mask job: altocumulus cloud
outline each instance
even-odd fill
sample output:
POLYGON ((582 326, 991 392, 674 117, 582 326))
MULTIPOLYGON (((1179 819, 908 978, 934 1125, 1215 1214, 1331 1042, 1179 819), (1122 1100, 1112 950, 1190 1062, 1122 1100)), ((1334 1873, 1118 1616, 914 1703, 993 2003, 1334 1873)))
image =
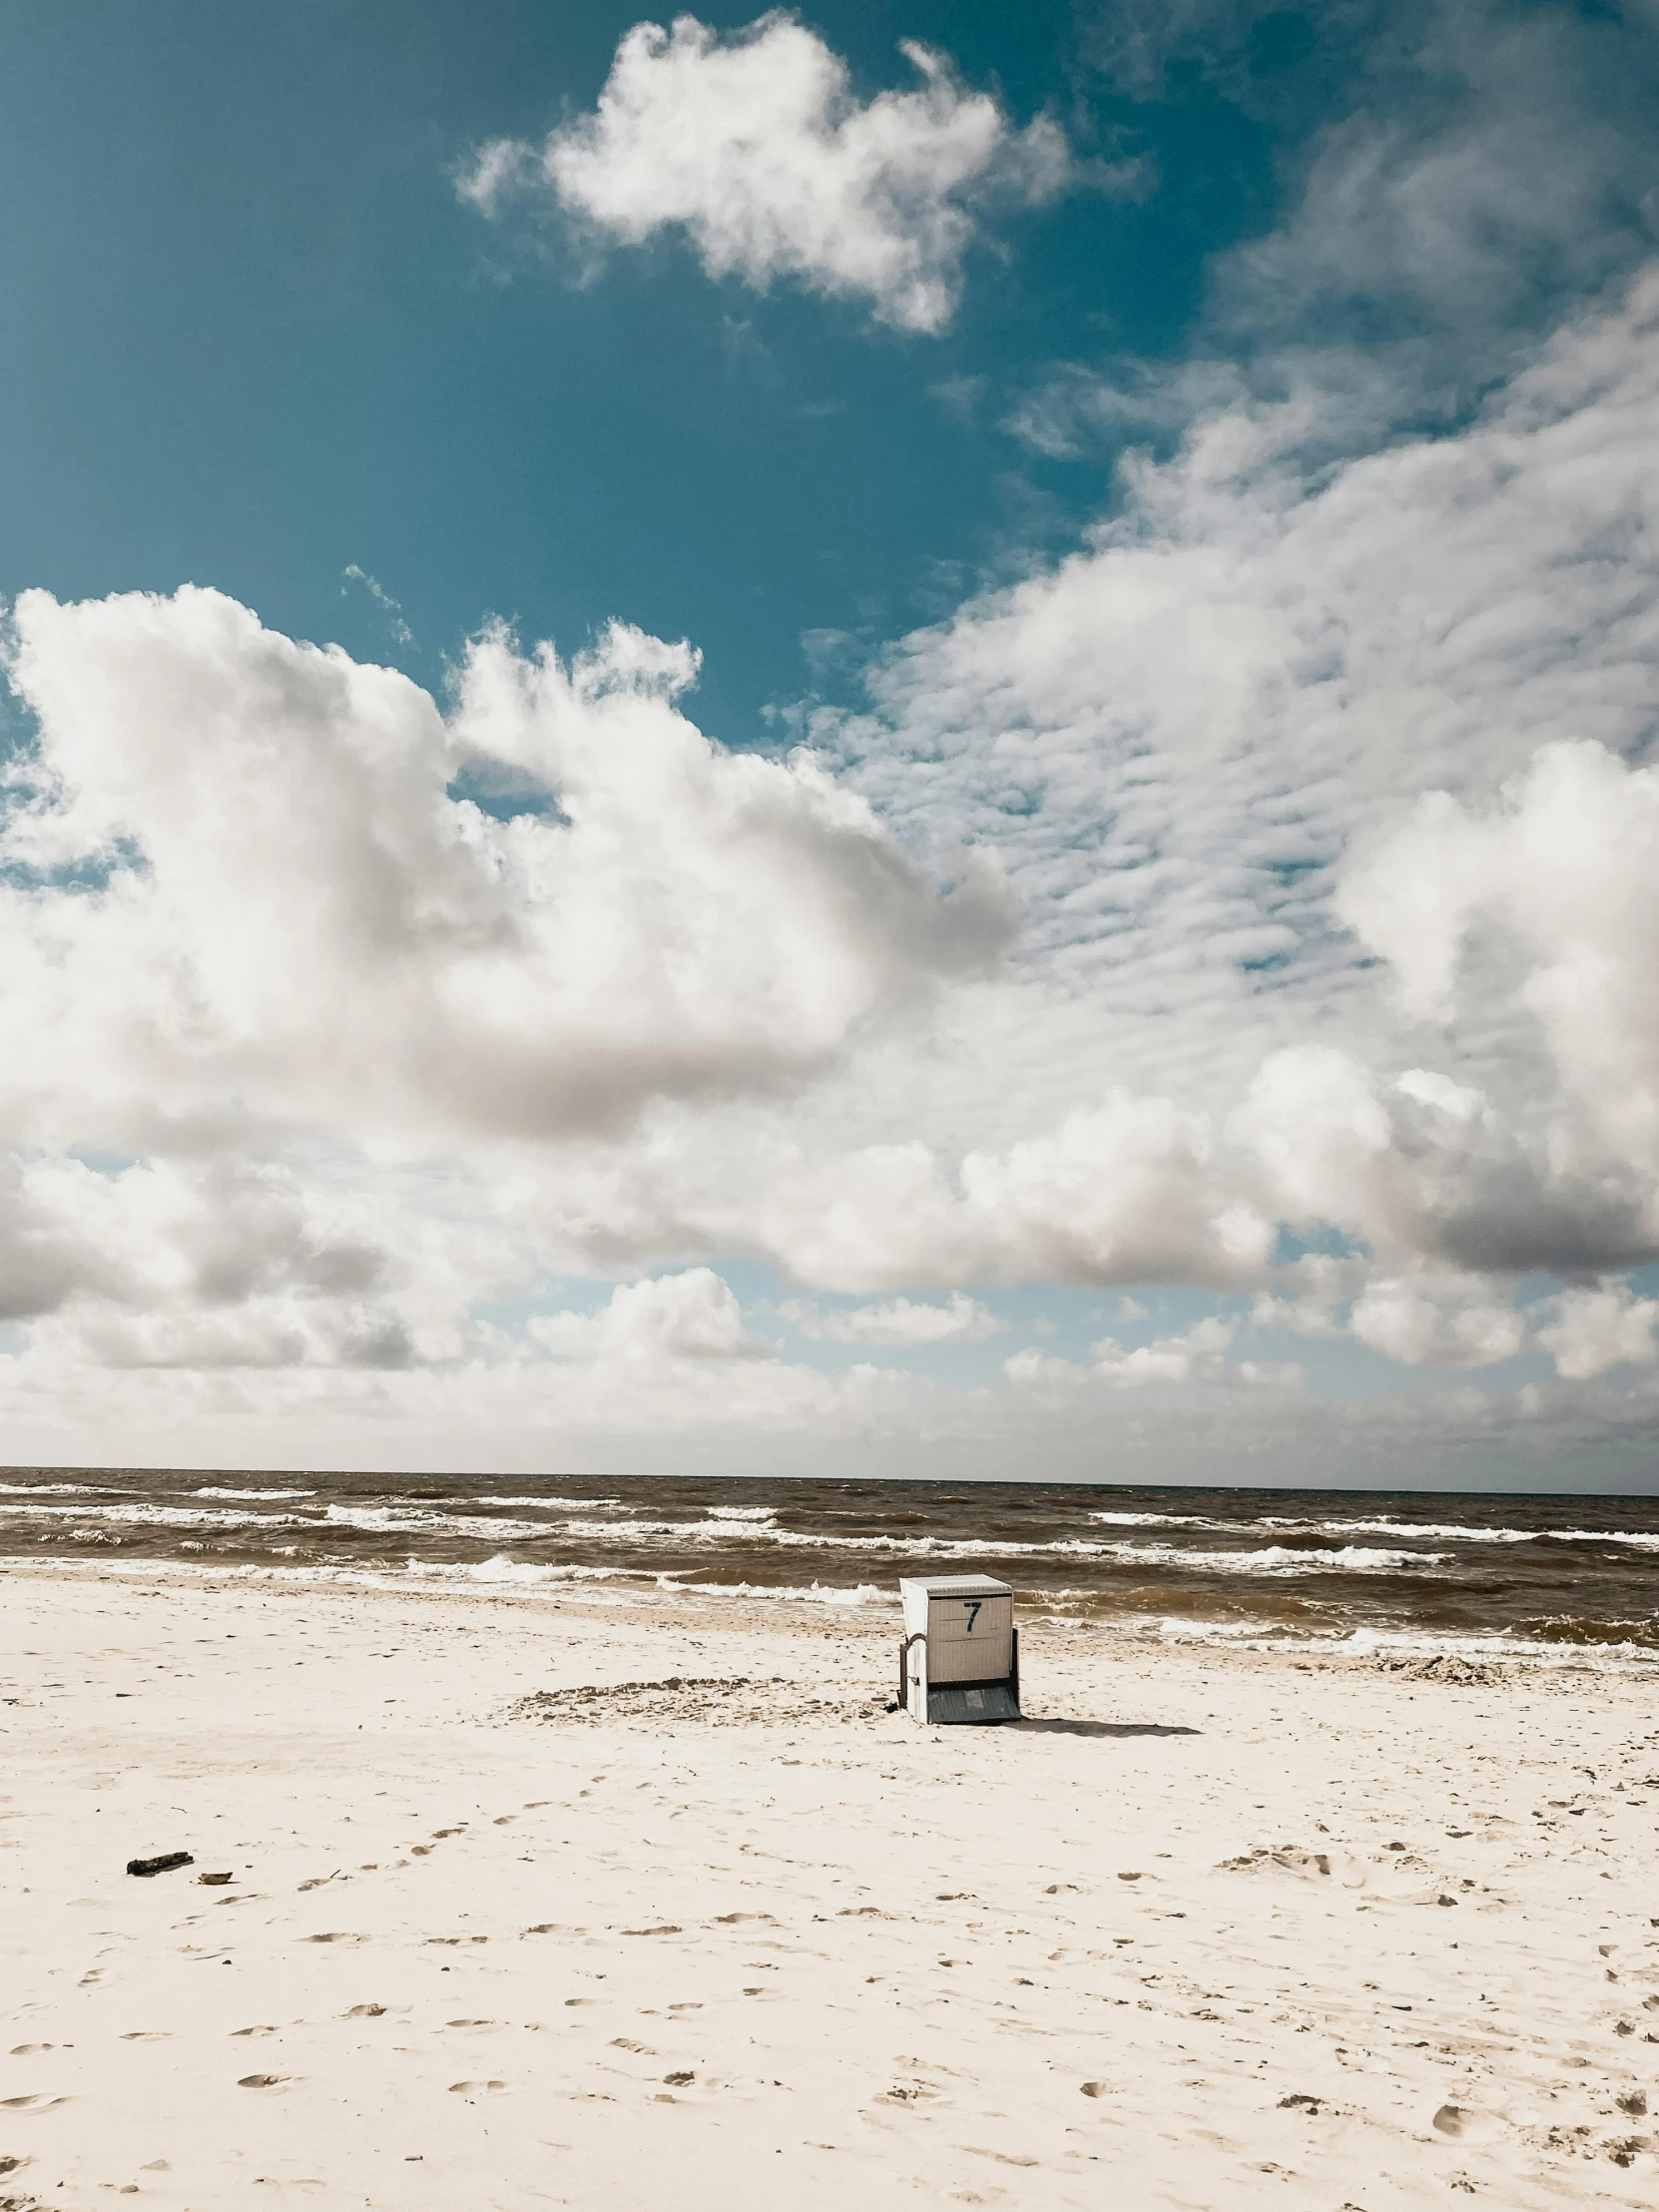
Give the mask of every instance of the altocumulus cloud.
POLYGON ((943 57, 910 41, 901 48, 920 81, 915 89, 855 99, 844 62, 795 18, 777 10, 729 37, 685 15, 670 28, 639 23, 621 41, 595 111, 553 131, 540 147, 500 140, 483 147, 458 183, 463 198, 490 216, 516 198, 548 199, 593 239, 638 247, 666 229, 685 233, 711 276, 735 276, 763 290, 777 277, 792 277, 818 293, 864 301, 876 320, 901 330, 936 334, 950 321, 960 292, 962 258, 985 212, 999 201, 1035 203, 1054 197, 1070 180, 1071 162, 1063 134, 1044 116, 1016 131, 994 98, 961 86, 943 57))

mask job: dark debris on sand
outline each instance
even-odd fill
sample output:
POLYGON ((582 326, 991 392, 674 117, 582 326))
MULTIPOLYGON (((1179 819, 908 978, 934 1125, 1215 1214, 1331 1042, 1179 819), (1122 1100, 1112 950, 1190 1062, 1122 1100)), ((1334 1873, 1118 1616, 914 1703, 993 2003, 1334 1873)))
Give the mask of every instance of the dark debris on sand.
POLYGON ((532 1693, 510 1707, 510 1717, 546 1722, 592 1724, 617 1718, 722 1725, 776 1725, 812 1721, 850 1723, 881 1718, 889 1708, 885 1696, 873 1694, 841 1698, 810 1694, 782 1679, 673 1677, 662 1680, 583 1685, 532 1693))
POLYGON ((1412 1680, 1439 1681, 1458 1686, 1498 1686, 1511 1679, 1508 1672, 1500 1666, 1451 1654, 1442 1654, 1420 1660, 1385 1656, 1377 1661, 1380 1671, 1403 1676, 1412 1680))

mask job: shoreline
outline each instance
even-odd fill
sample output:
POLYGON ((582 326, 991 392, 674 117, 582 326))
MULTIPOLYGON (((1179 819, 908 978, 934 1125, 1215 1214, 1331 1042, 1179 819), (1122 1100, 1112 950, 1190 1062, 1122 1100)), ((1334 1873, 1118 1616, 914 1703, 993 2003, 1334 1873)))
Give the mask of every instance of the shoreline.
MULTIPOLYGON (((728 1585, 683 1581, 671 1570, 526 1567, 509 1560, 498 1574, 474 1564, 412 1563, 409 1567, 208 1562, 169 1557, 0 1556, 0 1584, 9 1573, 72 1581, 94 1579, 225 1590, 270 1588, 294 1597, 325 1590, 520 1608, 533 1615, 553 1609, 707 1608, 734 1629, 800 1614, 811 1621, 861 1621, 872 1630, 896 1635, 900 1617, 895 1585, 728 1585)), ((1459 1659, 1477 1665, 1650 1677, 1659 1669, 1659 1646, 1623 1640, 1518 1635, 1510 1631, 1369 1626, 1302 1632, 1271 1622, 1208 1620, 1176 1614, 1061 1611, 1016 1592, 1016 1615, 1022 1629, 1039 1626, 1145 1649, 1193 1648, 1222 1653, 1260 1652, 1354 1668, 1459 1659)))
POLYGON ((116 2192, 191 2212, 284 2192, 327 2207, 737 2205, 963 2201, 1018 2206, 1270 2204, 1379 2212, 1470 2192, 1507 2207, 1650 2203, 1659 2084, 1659 1732, 1639 1669, 1500 1667, 1469 1683, 1350 1657, 1158 1642, 1022 1619, 1026 1726, 928 1731, 889 1713, 892 1624, 874 1611, 759 1603, 282 1583, 212 1569, 174 1579, 124 1562, 0 1570, 7 1922, 0 2203, 81 2212, 116 2192), (181 1848, 196 1865, 146 1882, 125 1876, 128 1858, 181 1848))

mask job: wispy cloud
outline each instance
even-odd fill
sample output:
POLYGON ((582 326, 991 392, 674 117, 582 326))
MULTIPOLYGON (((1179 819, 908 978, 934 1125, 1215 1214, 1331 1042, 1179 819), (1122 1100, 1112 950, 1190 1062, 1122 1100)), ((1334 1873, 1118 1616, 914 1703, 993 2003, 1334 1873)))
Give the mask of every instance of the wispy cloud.
POLYGON ((943 1304, 901 1298, 843 1310, 823 1310, 808 1302, 790 1302, 783 1309, 784 1318, 807 1339, 853 1346, 918 1348, 947 1343, 979 1343, 1003 1332, 1006 1325, 977 1301, 956 1292, 943 1304))
POLYGON ((415 642, 406 621, 400 603, 387 593, 378 581, 355 563, 351 563, 341 572, 345 578, 361 584, 386 617, 393 636, 399 645, 410 646, 415 642))

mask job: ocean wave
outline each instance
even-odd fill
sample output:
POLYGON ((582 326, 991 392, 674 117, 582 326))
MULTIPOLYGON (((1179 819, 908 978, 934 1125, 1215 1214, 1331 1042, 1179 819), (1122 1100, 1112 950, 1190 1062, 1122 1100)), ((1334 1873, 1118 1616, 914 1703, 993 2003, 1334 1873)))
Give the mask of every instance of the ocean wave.
POLYGON ((1390 1573, 1428 1570, 1444 1565, 1446 1554, 1350 1546, 1338 1549, 1302 1550, 1277 1545, 1250 1551, 1189 1551, 1173 1545, 1134 1545, 1125 1543, 1111 1548, 1116 1556, 1139 1563, 1207 1572, 1266 1575, 1277 1578, 1330 1573, 1390 1573))
POLYGON ((1288 1630, 1281 1622, 1215 1621, 1172 1616, 1151 1625, 1161 1641, 1337 1656, 1423 1659, 1446 1657, 1513 1662, 1538 1667, 1593 1666, 1612 1661, 1617 1671, 1650 1671, 1659 1661, 1659 1652, 1635 1638, 1615 1642, 1604 1638, 1524 1636, 1511 1632, 1476 1633, 1367 1627, 1328 1631, 1288 1630))
POLYGON ((405 1577, 443 1582, 459 1582, 479 1586, 498 1585, 530 1587, 619 1579, 633 1574, 638 1580, 656 1579, 632 1570, 601 1566, 523 1562, 501 1555, 484 1561, 448 1562, 409 1560, 403 1571, 405 1577))
POLYGON ((107 1486, 69 1482, 55 1482, 23 1484, 0 1481, 0 1494, 24 1496, 120 1494, 109 1492, 107 1486))
POLYGON ((1447 1541, 1508 1545, 1551 1542, 1586 1542, 1623 1544, 1642 1549, 1659 1549, 1659 1532, 1541 1528, 1529 1530, 1505 1526, 1491 1527, 1439 1522, 1408 1522, 1386 1517, 1308 1520, 1266 1516, 1247 1524, 1227 1524, 1241 1527, 1253 1526, 1289 1533, 1312 1533, 1332 1535, 1375 1534, 1447 1541))
POLYGON ((303 1525, 345 1527, 369 1534, 450 1536, 482 1541, 543 1540, 559 1531, 541 1523, 504 1520, 481 1514, 452 1513, 424 1507, 399 1507, 343 1506, 329 1504, 321 1520, 308 1522, 303 1525))
POLYGON ((288 1514, 241 1512, 198 1506, 167 1506, 143 1502, 119 1504, 103 1503, 89 1506, 32 1502, 25 1504, 0 1503, 0 1521, 9 1516, 74 1520, 83 1523, 111 1522, 124 1525, 210 1529, 257 1528, 269 1530, 320 1526, 316 1519, 288 1514))
POLYGON ((1178 1527, 1210 1530, 1223 1529, 1243 1529, 1250 1526, 1275 1525, 1267 1521, 1243 1523, 1217 1520, 1199 1515, 1180 1515, 1118 1511, 1091 1511, 1088 1517, 1092 1522, 1123 1526, 1178 1527))
MULTIPOLYGON (((539 1534, 617 1545, 644 1538, 667 1538, 690 1545, 730 1545, 746 1541, 763 1550, 767 1548, 860 1552, 914 1559, 1110 1556, 1117 1547, 1109 1542, 1072 1538, 1045 1543, 1007 1539, 876 1533, 867 1535, 814 1532, 777 1526, 746 1514, 744 1518, 688 1520, 636 1519, 601 1522, 572 1519, 535 1531, 539 1534)), ((497 1530, 509 1524, 488 1522, 487 1526, 497 1530)))
POLYGON ((484 1505, 511 1507, 535 1507, 553 1510, 578 1510, 623 1507, 625 1500, 615 1497, 574 1498, 546 1495, 518 1495, 484 1494, 468 1502, 484 1505))
POLYGON ((1650 1550, 1659 1550, 1659 1532, 1568 1530, 1541 1531, 1541 1540, 1567 1542, 1612 1543, 1650 1550))
POLYGON ((1509 1544, 1534 1540, 1533 1533, 1506 1528, 1488 1529, 1463 1524, 1407 1522, 1384 1517, 1306 1520, 1265 1516, 1253 1525, 1283 1533, 1317 1534, 1342 1537, 1361 1533, 1444 1541, 1509 1544))
POLYGON ((0 1501, 0 1521, 10 1515, 58 1520, 227 1532, 240 1529, 270 1532, 349 1528, 366 1534, 451 1536, 486 1541, 544 1539, 557 1531, 544 1524, 415 1508, 329 1505, 314 1513, 242 1511, 205 1504, 170 1506, 146 1502, 80 1504, 0 1501))
POLYGON ((202 1487, 193 1493, 200 1498, 223 1500, 291 1500, 315 1496, 317 1492, 310 1488, 266 1488, 202 1487))
POLYGON ((1283 1634, 1282 1624, 1269 1622, 1241 1621, 1211 1621, 1180 1616, 1167 1616, 1157 1624, 1157 1632, 1165 1641, 1226 1644, 1261 1638, 1277 1637, 1283 1634))
POLYGON ((873 1603, 897 1609, 899 1602, 896 1591, 862 1583, 851 1587, 814 1583, 806 1586, 704 1583, 686 1584, 669 1575, 659 1576, 657 1586, 668 1594, 687 1597, 710 1595, 774 1601, 810 1602, 852 1609, 873 1603))
MULTIPOLYGON (((1335 1648, 1345 1651, 1415 1657, 1440 1655, 1525 1661, 1558 1666, 1591 1663, 1587 1647, 1579 1641, 1519 1635, 1511 1630, 1482 1634, 1397 1630, 1363 1625, 1352 1630, 1335 1648)), ((1651 1667, 1656 1661, 1653 1653, 1632 1642, 1595 1645, 1596 1656, 1615 1656, 1630 1664, 1651 1667)))

